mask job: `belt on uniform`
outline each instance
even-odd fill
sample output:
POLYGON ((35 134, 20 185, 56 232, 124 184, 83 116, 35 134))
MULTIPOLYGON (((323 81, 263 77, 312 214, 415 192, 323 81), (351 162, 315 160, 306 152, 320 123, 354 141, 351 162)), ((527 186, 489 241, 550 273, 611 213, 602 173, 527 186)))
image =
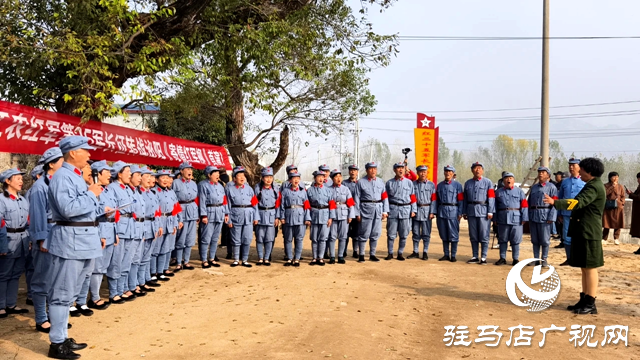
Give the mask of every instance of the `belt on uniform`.
POLYGON ((172 212, 168 212, 166 213, 162 213, 162 216, 169 217, 169 216, 173 216, 172 212))
POLYGON ((550 206, 529 206, 529 209, 549 209, 552 207, 550 206))
POLYGON ((311 206, 312 208, 317 209, 329 209, 329 206, 311 206))
POLYGON ((122 214, 119 216, 126 218, 133 218, 133 215, 128 213, 126 214, 122 214))
POLYGON ((488 203, 485 201, 474 201, 470 203, 473 203, 471 204, 485 205, 488 203))
POLYGON ((194 202, 195 200, 194 198, 193 200, 187 201, 179 201, 179 204, 189 204, 194 202))
POLYGON ((498 211, 504 211, 517 210, 521 210, 521 208, 504 208, 502 209, 498 209, 498 211))
POLYGON ((115 223, 115 218, 104 218, 106 219, 101 219, 97 221, 100 223, 115 223))
POLYGON ((431 203, 426 203, 428 204, 417 204, 418 207, 425 207, 430 206, 431 203))
POLYGON ((409 206, 412 204, 410 203, 396 203, 390 202, 390 205, 401 206, 409 206))
POLYGON ((457 204, 451 203, 441 203, 437 205, 441 206, 457 206, 457 204))
POLYGON ((133 221, 140 222, 144 222, 145 220, 145 218, 138 218, 133 221))
POLYGON ((55 224, 55 221, 51 220, 53 219, 49 219, 48 218, 47 223, 52 224, 52 223, 55 224))
POLYGON ((20 228, 6 228, 7 233, 21 233, 26 231, 27 229, 26 227, 22 227, 20 228))
POLYGON ((223 204, 206 204, 206 207, 219 207, 225 205, 223 204))
POLYGON ((151 221, 155 220, 155 217, 145 217, 144 219, 147 221, 151 221))
POLYGON ((380 203, 384 201, 382 200, 362 200, 359 202, 364 203, 380 203))
POLYGON ((276 209, 275 205, 274 207, 265 207, 259 206, 259 208, 258 206, 259 210, 272 210, 276 209))
POLYGON ((285 207, 290 209, 299 208, 304 208, 304 206, 302 205, 292 205, 287 207, 285 207))
POLYGON ((95 221, 76 222, 70 221, 56 221, 56 224, 60 226, 75 227, 97 227, 99 222, 95 221))
POLYGON ((232 208, 251 208, 254 206, 250 205, 232 205, 232 208))

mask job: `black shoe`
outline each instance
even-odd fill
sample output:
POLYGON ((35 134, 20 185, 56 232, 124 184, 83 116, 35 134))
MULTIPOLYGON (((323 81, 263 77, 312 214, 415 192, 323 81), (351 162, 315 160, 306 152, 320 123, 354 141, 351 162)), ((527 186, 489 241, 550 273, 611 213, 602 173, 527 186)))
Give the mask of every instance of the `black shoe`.
POLYGON ((221 265, 219 263, 211 261, 209 261, 209 265, 212 267, 220 267, 221 265))
POLYGON ((172 272, 168 272, 168 270, 164 271, 162 275, 163 275, 167 277, 173 277, 176 275, 172 272))
POLYGON ((189 264, 187 264, 183 263, 182 268, 186 270, 195 270, 195 267, 189 264))
POLYGON ((93 300, 89 300, 88 303, 88 307, 92 309, 100 310, 104 310, 109 307, 109 303, 105 301, 100 305, 97 305, 93 300))
POLYGON ((321 266, 325 266, 326 263, 322 260, 319 260, 317 263, 317 265, 321 266))
POLYGON ((510 265, 514 266, 519 263, 519 260, 513 260, 512 264, 510 265))
MULTIPOLYGON (((49 333, 51 328, 44 328, 43 329, 42 324, 36 324, 36 330, 43 333, 49 333)), ((47 320, 46 322, 48 322, 47 320)))
POLYGON ((26 305, 33 306, 34 304, 33 305, 33 300, 28 298, 26 300, 26 305))
MULTIPOLYGON (((352 255, 353 258, 359 258, 358 254, 355 250, 352 255)), ((639 250, 640 252, 640 249, 639 250)))
POLYGON ((49 349, 48 356, 49 358, 60 359, 79 359, 81 356, 75 353, 67 346, 65 342, 57 344, 51 344, 49 349))
POLYGON ((358 262, 363 263, 361 262, 365 262, 365 258, 364 255, 362 255, 358 257, 358 262))
POLYGON ((137 291, 133 291, 133 293, 136 297, 140 297, 148 295, 147 294, 147 292, 143 290, 139 290, 137 291))
POLYGON ((182 266, 180 265, 176 266, 172 271, 173 273, 177 273, 181 271, 182 270, 182 266))
POLYGON ((242 263, 243 268, 244 267, 251 268, 252 266, 251 264, 245 261, 245 262, 242 263))
POLYGON ((158 280, 161 281, 165 282, 170 280, 171 279, 167 277, 163 274, 162 274, 158 276, 158 280))
POLYGON ((488 264, 486 260, 481 260, 479 264, 482 265, 487 265, 488 264))
POLYGON ((287 260, 288 261, 284 263, 284 266, 292 266, 292 265, 291 261, 287 260))
POLYGON ((640 248, 633 253, 635 254, 640 255, 640 248))
POLYGON ((11 308, 8 308, 10 307, 5 308, 6 313, 9 314, 22 314, 29 313, 29 310, 20 308, 21 309, 16 309, 16 306, 15 306, 11 308))
POLYGON ((375 262, 379 262, 380 260, 374 255, 370 255, 369 260, 375 262))
POLYGON ((597 310, 595 303, 595 298, 587 294, 585 294, 584 298, 583 305, 579 308, 574 309, 574 313, 577 314, 583 315, 588 314, 594 314, 594 315, 598 313, 597 310))
POLYGON ((310 261, 309 265, 312 266, 317 265, 318 262, 314 259, 311 261, 310 261))
POLYGON ((403 255, 404 254, 398 254, 397 259, 397 260, 402 261, 406 260, 405 259, 403 255))
POLYGON ((456 257, 451 257, 450 263, 451 262, 457 262, 457 261, 456 257))
POLYGON ((202 268, 205 269, 211 268, 211 266, 209 262, 203 262, 202 264, 202 268))
POLYGON ((115 300, 113 299, 115 298, 110 298, 109 301, 110 304, 120 304, 124 303, 125 300, 121 297, 119 298, 121 299, 115 300))
POLYGON ((335 264, 336 262, 335 257, 331 257, 329 263, 330 264, 335 264))
POLYGON ((561 241, 561 243, 555 246, 554 248, 559 248, 557 249, 561 248, 565 248, 564 242, 563 244, 561 241))
POLYGON ((541 262, 541 266, 547 268, 549 267, 548 262, 546 260, 542 260, 541 262))
POLYGON ((415 252, 414 251, 411 255, 407 256, 407 259, 419 258, 419 254, 415 252))
POLYGON ((497 265, 507 265, 506 259, 502 258, 501 258, 496 262, 493 264, 497 265))
POLYGON ((422 260, 428 260, 428 256, 427 252, 423 252, 423 255, 422 260))
POLYGON ((80 317, 81 315, 80 310, 75 307, 74 306, 72 310, 70 307, 69 316, 72 317, 80 317))
POLYGON ((256 265, 257 266, 262 266, 264 264, 263 260, 261 260, 257 262, 256 265))
POLYGON ((539 262, 538 261, 534 261, 529 263, 528 262, 527 266, 535 266, 539 265, 539 262))
POLYGON ((566 261, 559 265, 560 266, 568 266, 570 265, 569 260, 566 260, 566 261))
POLYGON ((450 257, 446 255, 445 255, 438 260, 439 261, 450 261, 450 257))
POLYGON ((295 261, 292 265, 292 266, 297 267, 301 266, 300 265, 300 262, 299 261, 295 261))
POLYGON ((76 341, 72 338, 67 338, 64 342, 65 345, 70 349, 75 351, 76 350, 81 350, 86 348, 88 344, 84 343, 76 343, 76 341))
POLYGON ((467 264, 471 264, 478 263, 481 261, 478 258, 474 257, 473 257, 467 261, 467 264))
POLYGON ((232 267, 236 267, 240 265, 238 261, 235 261, 231 264, 229 265, 232 267))
POLYGON ((326 260, 330 259, 330 255, 326 253, 325 253, 324 257, 322 258, 326 260))
POLYGON ((131 296, 123 295, 121 297, 125 302, 129 302, 135 300, 136 296, 137 295, 133 294, 133 292, 131 296))
POLYGON ((284 261, 286 261, 284 262, 291 260, 286 256, 288 255, 284 255, 283 260, 284 261))
POLYGON ((81 315, 86 316, 92 316, 94 312, 94 311, 90 309, 87 305, 83 305, 78 309, 81 314, 81 315))
POLYGON ((214 261, 217 262, 219 261, 219 258, 216 256, 214 256, 214 261))
POLYGON ((271 264, 270 260, 268 261, 265 260, 264 264, 262 265, 267 266, 271 266, 271 264))
POLYGON ((337 262, 339 263, 337 264, 345 264, 346 262, 344 258, 343 257, 339 257, 337 262))
POLYGON ((576 309, 581 308, 584 302, 584 299, 585 295, 582 291, 580 294, 580 299, 576 304, 567 306, 567 310, 568 310, 572 311, 576 309))
POLYGON ((156 291, 155 289, 151 287, 147 287, 146 285, 142 285, 141 287, 140 285, 141 290, 148 293, 152 293, 156 291))
POLYGON ((232 257, 232 254, 227 254, 225 258, 225 259, 229 260, 232 259, 233 255, 232 257))
POLYGON ((392 260, 394 258, 393 254, 388 254, 386 258, 384 259, 387 260, 392 260))

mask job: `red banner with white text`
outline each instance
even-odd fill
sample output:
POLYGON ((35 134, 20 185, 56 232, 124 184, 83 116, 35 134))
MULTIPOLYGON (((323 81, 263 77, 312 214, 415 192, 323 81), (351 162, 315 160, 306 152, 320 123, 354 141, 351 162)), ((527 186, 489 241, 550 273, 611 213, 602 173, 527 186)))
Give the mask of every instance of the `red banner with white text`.
POLYGON ((80 118, 7 102, 0 100, 0 152, 32 154, 42 154, 50 147, 56 146, 64 136, 79 135, 89 137, 91 145, 97 148, 91 155, 92 160, 123 161, 128 163, 175 167, 188 160, 195 168, 202 169, 209 165, 231 169, 227 152, 224 147, 200 143, 93 121, 82 123, 80 118))

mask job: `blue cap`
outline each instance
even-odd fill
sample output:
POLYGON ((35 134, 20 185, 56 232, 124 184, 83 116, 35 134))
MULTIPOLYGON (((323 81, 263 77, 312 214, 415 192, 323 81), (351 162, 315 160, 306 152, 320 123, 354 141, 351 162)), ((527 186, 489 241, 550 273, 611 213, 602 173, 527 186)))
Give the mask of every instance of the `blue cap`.
POLYGON ((330 176, 332 179, 335 175, 339 174, 342 174, 341 171, 342 170, 336 169, 332 170, 331 169, 330 176))
POLYGON ((150 169, 146 166, 141 166, 140 169, 142 173, 142 175, 155 175, 155 173, 150 169))
POLYGON ((400 163, 395 163, 393 166, 393 168, 394 170, 398 168, 404 168, 405 166, 406 165, 402 162, 398 162, 400 163))
POLYGON ((329 171, 331 170, 329 166, 327 164, 323 164, 318 167, 319 172, 320 171, 329 171))
POLYGON ((483 168, 484 168, 482 163, 478 162, 476 162, 472 164, 471 167, 472 171, 475 167, 479 166, 483 168))
POLYGON ((456 171, 454 167, 450 165, 446 165, 444 168, 444 171, 450 171, 454 172, 456 171))
POLYGON ((221 171, 215 166, 210 165, 206 167, 204 171, 205 175, 208 176, 212 173, 217 171, 217 172, 221 171))
POLYGON ((43 165, 44 163, 44 157, 42 156, 38 159, 37 164, 38 165, 43 165))
POLYGON ((570 158, 569 160, 569 164, 579 164, 581 160, 578 158, 570 158))
POLYGON ((246 173, 246 169, 242 166, 237 166, 233 169, 232 174, 233 178, 234 177, 239 173, 246 173))
POLYGON ((95 150, 95 148, 88 145, 89 138, 83 136, 79 136, 73 135, 75 136, 67 136, 60 140, 59 144, 59 148, 62 154, 66 154, 66 153, 80 149, 91 150, 95 150))
POLYGON ((266 167, 261 170, 261 175, 262 177, 267 176, 273 176, 273 169, 270 167, 266 167))
POLYGON ((503 179, 507 177, 515 177, 513 173, 509 172, 504 172, 503 176, 502 177, 503 179))
POLYGON ((0 172, 0 182, 3 183, 12 176, 20 174, 20 175, 24 175, 26 173, 22 172, 19 168, 14 168, 3 171, 1 174, 0 172))
POLYGON ((540 166, 537 170, 538 172, 542 171, 546 171, 550 176, 551 174, 551 172, 549 168, 548 167, 540 166))
POLYGON ((427 169, 429 168, 425 165, 421 165, 417 167, 416 170, 417 171, 429 170, 427 169))
POLYGON ((373 162, 370 162, 365 165, 366 170, 367 169, 372 168, 377 168, 377 163, 373 162))
POLYGON ((359 167, 357 165, 353 164, 348 166, 348 170, 359 170, 359 167))
POLYGON ((294 177, 301 177, 300 173, 299 173, 296 171, 289 173, 288 178, 290 179, 294 177))
POLYGON ((142 171, 141 169, 138 165, 132 164, 130 167, 131 172, 132 174, 137 173, 141 173, 142 175, 142 171))
POLYGON ((44 174, 43 165, 36 165, 32 170, 30 173, 31 176, 33 180, 36 180, 38 176, 44 174))
POLYGON ((64 156, 63 155, 63 154, 59 147, 53 147, 46 150, 41 158, 43 164, 46 164, 51 162, 64 156))
POLYGON ((172 178, 174 177, 174 176, 171 170, 167 169, 161 169, 163 170, 159 170, 156 172, 156 176, 168 176, 172 178))
POLYGON ((184 162, 179 166, 178 170, 181 170, 179 171, 189 168, 193 169, 193 166, 188 162, 184 162))
POLYGON ((319 176, 325 176, 325 175, 324 171, 318 170, 319 171, 314 171, 313 174, 314 177, 319 176))
POLYGON ((286 167, 286 172, 288 173, 294 170, 297 170, 297 166, 292 164, 286 167))
POLYGON ((111 171, 114 169, 108 165, 105 159, 101 161, 96 161, 91 164, 91 169, 100 172, 104 170, 108 170, 111 171))
POLYGON ((121 172, 125 167, 131 167, 131 165, 122 161, 116 161, 112 166, 112 174, 116 174, 121 172))

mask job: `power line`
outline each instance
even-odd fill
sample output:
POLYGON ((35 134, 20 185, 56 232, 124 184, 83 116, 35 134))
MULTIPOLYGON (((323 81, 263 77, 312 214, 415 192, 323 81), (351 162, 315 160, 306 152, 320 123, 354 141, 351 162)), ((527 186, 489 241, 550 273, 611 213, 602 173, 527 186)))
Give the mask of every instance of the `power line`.
MULTIPOLYGON (((527 107, 523 108, 510 108, 488 109, 459 110, 431 110, 427 111, 423 110, 419 111, 393 110, 377 110, 374 112, 381 113, 416 113, 420 112, 425 113, 463 113, 486 112, 494 112, 515 111, 536 110, 540 110, 540 107, 527 107)), ((629 101, 608 102, 600 103, 578 104, 571 105, 551 106, 549 108, 567 108, 584 107, 599 106, 614 105, 636 103, 640 103, 640 100, 633 100, 629 101)))
MULTIPOLYGON (((536 36, 532 37, 522 36, 515 36, 511 37, 507 36, 488 36, 484 37, 472 36, 442 36, 401 35, 397 36, 397 40, 418 41, 520 41, 541 40, 544 38, 536 36)), ((556 36, 554 37, 549 37, 548 40, 601 40, 624 39, 640 39, 640 36, 556 36)))

